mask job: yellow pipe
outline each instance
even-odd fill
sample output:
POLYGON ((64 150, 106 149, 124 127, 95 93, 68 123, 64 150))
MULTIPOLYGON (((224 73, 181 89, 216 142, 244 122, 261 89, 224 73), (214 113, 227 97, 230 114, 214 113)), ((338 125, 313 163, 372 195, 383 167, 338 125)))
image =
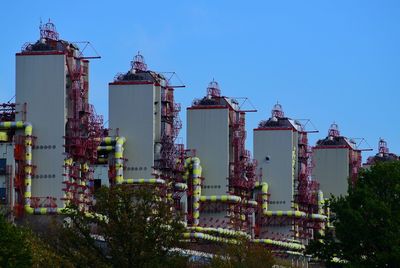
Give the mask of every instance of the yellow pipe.
POLYGON ((129 179, 125 180, 124 177, 123 173, 124 161, 123 155, 124 151, 124 145, 126 141, 126 138, 121 136, 122 137, 106 137, 101 139, 100 147, 99 145, 97 148, 98 151, 113 151, 114 149, 115 169, 116 175, 115 180, 116 184, 127 184, 136 183, 136 179, 129 179))
POLYGON ((28 122, 19 121, 13 122, 7 121, 9 122, 0 122, 0 129, 20 129, 24 128, 25 140, 25 176, 24 183, 25 187, 24 200, 24 208, 26 213, 30 214, 34 214, 34 210, 31 206, 31 197, 32 169, 32 124, 28 122))
POLYGON ((203 227, 196 226, 194 227, 187 227, 188 230, 197 232, 208 233, 216 233, 221 235, 237 237, 244 237, 249 239, 252 237, 246 233, 241 231, 237 231, 223 228, 203 227))
POLYGON ((261 187, 262 199, 262 208, 263 214, 267 214, 266 213, 268 210, 268 183, 264 182, 256 182, 255 188, 256 187, 261 187))
POLYGON ((262 197, 262 210, 264 215, 267 216, 285 217, 306 218, 307 216, 308 215, 304 212, 300 211, 284 211, 280 210, 274 211, 269 211, 268 208, 268 185, 266 182, 256 183, 255 187, 261 187, 262 197))
POLYGON ((123 181, 123 183, 128 184, 165 184, 165 180, 161 179, 157 179, 153 178, 149 179, 145 179, 141 178, 142 179, 127 179, 123 181))
MULTIPOLYGON (((211 235, 201 232, 186 232, 182 234, 183 238, 188 239, 198 239, 211 241, 216 242, 228 243, 233 244, 238 244, 238 240, 234 239, 230 239, 211 235)), ((256 243, 266 244, 294 250, 304 250, 305 246, 300 244, 270 239, 254 239, 249 241, 256 243)))
POLYGON ((8 136, 7 132, 4 132, 0 131, 0 141, 6 142, 7 140, 8 142, 8 136))
MULTIPOLYGON (((24 183, 25 187, 24 198, 24 209, 27 214, 43 215, 48 214, 62 213, 65 212, 65 208, 32 208, 31 206, 32 188, 31 190, 32 180, 32 173, 33 169, 32 160, 32 134, 33 128, 31 123, 22 121, 17 121, 13 122, 7 121, 9 122, 0 122, 0 129, 24 129, 25 141, 25 167, 24 171, 25 175, 24 183)), ((72 164, 71 160, 67 160, 67 164, 72 164)))
POLYGON ((287 242, 283 241, 276 240, 270 239, 253 239, 252 242, 256 243, 260 243, 265 244, 287 248, 297 250, 304 250, 305 248, 305 246, 300 244, 287 242))
POLYGON ((219 242, 233 244, 238 244, 238 241, 235 239, 231 239, 214 236, 208 234, 197 232, 191 232, 189 233, 184 233, 182 234, 183 238, 188 239, 198 239, 211 241, 215 242, 219 242))
POLYGON ((193 171, 192 172, 193 190, 193 224, 194 226, 198 226, 200 213, 199 212, 200 205, 201 189, 201 177, 202 169, 200 163, 200 159, 197 157, 190 157, 185 160, 184 166, 185 168, 185 172, 183 177, 186 181, 187 180, 190 172, 189 170, 193 171))
MULTIPOLYGON (((73 164, 73 160, 72 158, 68 158, 64 160, 64 182, 71 182, 70 179, 70 168, 71 168, 73 164)), ((68 203, 69 205, 69 200, 73 199, 72 198, 71 193, 69 192, 65 193, 64 192, 64 197, 67 201, 64 202, 64 208, 68 203)))

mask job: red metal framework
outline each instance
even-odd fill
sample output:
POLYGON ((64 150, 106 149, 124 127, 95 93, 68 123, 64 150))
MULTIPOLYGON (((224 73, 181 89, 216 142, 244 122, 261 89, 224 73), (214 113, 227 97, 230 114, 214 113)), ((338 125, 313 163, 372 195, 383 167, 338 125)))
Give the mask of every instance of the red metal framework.
POLYGON ((103 134, 103 120, 101 116, 96 115, 93 106, 88 103, 89 88, 88 85, 88 61, 74 57, 74 50, 66 50, 66 59, 70 88, 68 89, 69 103, 69 109, 65 140, 66 152, 76 165, 72 166, 70 177, 74 181, 71 183, 66 183, 66 193, 71 192, 74 203, 79 203, 90 204, 91 188, 93 177, 93 170, 90 168, 82 168, 82 166, 93 164, 97 161, 97 147, 100 143, 101 138, 103 134), (82 193, 84 196, 82 199, 82 193))
POLYGON ((134 58, 132 62, 131 60, 131 66, 132 70, 144 72, 145 71, 147 71, 147 65, 144 60, 144 57, 138 51, 138 53, 134 58))
POLYGON ((296 202, 304 208, 308 208, 310 206, 317 206, 317 201, 318 183, 311 180, 312 163, 311 158, 311 154, 312 152, 310 146, 308 146, 308 137, 307 132, 303 131, 298 132, 299 137, 298 148, 298 164, 299 168, 298 173, 298 177, 296 190, 295 197, 296 202))
POLYGON ((184 148, 182 144, 176 144, 175 142, 179 134, 179 132, 182 127, 182 123, 179 117, 179 113, 181 109, 180 104, 176 103, 174 99, 174 88, 168 86, 168 83, 165 87, 161 86, 161 138, 160 143, 161 147, 160 152, 160 157, 156 162, 156 169, 162 172, 164 179, 175 179, 184 171, 183 166, 184 148), (177 159, 181 159, 181 161, 176 161, 177 159))
MULTIPOLYGON (((180 104, 174 102, 174 89, 167 87, 162 89, 161 137, 161 142, 160 159, 155 163, 158 170, 161 171, 161 177, 166 180, 167 183, 171 182, 173 183, 182 182, 182 175, 184 172, 185 150, 183 144, 177 144, 176 140, 182 125, 179 115, 181 108, 180 104)), ((166 189, 168 193, 174 197, 175 210, 181 210, 181 201, 182 193, 174 189, 174 187, 170 187, 166 189)))
POLYGON ((339 137, 340 135, 340 133, 338 125, 336 123, 332 123, 328 131, 328 137, 339 137))
POLYGON ((350 181, 350 185, 354 187, 356 183, 358 177, 359 171, 361 167, 362 158, 361 151, 359 150, 353 149, 349 149, 349 167, 350 181))
POLYGON ((251 159, 249 151, 245 149, 246 132, 245 127, 245 112, 237 111, 232 109, 229 113, 230 121, 230 126, 232 134, 231 145, 233 148, 233 161, 230 162, 229 189, 230 194, 241 196, 242 203, 232 206, 232 215, 245 215, 245 220, 241 217, 230 217, 235 229, 248 231, 249 226, 251 226, 249 215, 255 210, 245 204, 252 198, 252 191, 257 180, 256 172, 255 170, 257 165, 256 160, 251 159))
POLYGON ((282 104, 276 103, 273 108, 271 113, 272 117, 279 118, 284 118, 284 113, 281 105, 282 104))
POLYGON ((56 208, 57 206, 56 202, 56 198, 48 196, 46 197, 31 197, 31 206, 34 208, 44 208, 42 207, 49 208, 56 208))
POLYGON ((230 204, 226 203, 216 202, 211 202, 207 201, 200 204, 200 225, 203 227, 225 228, 227 229, 233 227, 232 220, 233 220, 234 206, 230 204), (224 217, 219 216, 219 217, 212 215, 221 213, 225 213, 224 217))
MULTIPOLYGON (((308 146, 308 134, 302 125, 299 125, 300 129, 298 132, 298 175, 297 180, 295 183, 295 202, 300 210, 305 212, 309 215, 318 214, 318 199, 319 183, 315 180, 313 180, 311 175, 313 167, 311 155, 313 154, 310 146, 308 146)), ((304 240, 308 239, 312 239, 314 232, 322 227, 320 223, 310 218, 302 220, 296 219, 295 226, 297 226, 298 230, 296 237, 304 240)))
POLYGON ((217 82, 213 79, 214 80, 210 82, 207 88, 207 96, 211 98, 216 97, 220 97, 221 95, 221 93, 218 82, 217 82))
POLYGON ((54 24, 49 20, 49 21, 43 25, 41 24, 39 28, 40 28, 40 38, 49 39, 49 40, 58 41, 59 39, 59 35, 54 24))

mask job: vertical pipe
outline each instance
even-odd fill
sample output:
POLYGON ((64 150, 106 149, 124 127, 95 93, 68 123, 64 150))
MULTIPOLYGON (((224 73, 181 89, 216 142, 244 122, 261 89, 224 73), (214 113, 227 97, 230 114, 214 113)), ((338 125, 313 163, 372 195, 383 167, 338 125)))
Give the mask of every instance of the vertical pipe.
POLYGON ((194 191, 193 196, 193 217, 194 221, 193 224, 194 226, 198 226, 200 213, 199 212, 200 205, 201 187, 201 174, 202 170, 200 164, 200 159, 197 157, 193 157, 191 158, 192 166, 193 187, 194 191))
POLYGON ((116 179, 116 184, 121 184, 124 182, 123 169, 123 161, 124 163, 123 154, 124 149, 123 147, 126 140, 124 137, 118 137, 114 140, 116 140, 115 149, 115 159, 116 179))

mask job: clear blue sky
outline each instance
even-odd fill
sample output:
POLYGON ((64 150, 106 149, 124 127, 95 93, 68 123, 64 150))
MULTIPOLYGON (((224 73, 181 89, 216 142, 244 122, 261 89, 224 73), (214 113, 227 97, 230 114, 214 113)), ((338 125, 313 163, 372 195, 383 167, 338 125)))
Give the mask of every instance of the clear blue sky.
POLYGON ((213 77, 220 83, 223 94, 227 96, 249 97, 259 112, 250 114, 247 121, 248 147, 252 145, 252 130, 260 120, 269 118, 271 108, 276 101, 281 102, 287 117, 311 119, 320 133, 312 135, 312 142, 326 135, 328 127, 333 121, 337 122, 343 135, 350 137, 364 137, 376 152, 378 137, 387 139, 391 152, 400 153, 399 91, 400 85, 400 1, 379 0, 373 1, 339 0, 279 1, 78 1, 7 1, 1 5, 0 66, 0 102, 5 102, 15 94, 15 54, 25 42, 38 40, 40 17, 45 22, 49 17, 55 23, 62 39, 73 41, 90 41, 103 58, 91 61, 91 102, 95 104, 97 111, 107 119, 108 84, 116 73, 128 71, 130 61, 138 49, 142 52, 150 69, 158 71, 176 71, 188 88, 177 90, 176 98, 182 105, 181 117, 184 123, 181 135, 185 139, 185 112, 193 99, 204 95, 208 83, 213 77))

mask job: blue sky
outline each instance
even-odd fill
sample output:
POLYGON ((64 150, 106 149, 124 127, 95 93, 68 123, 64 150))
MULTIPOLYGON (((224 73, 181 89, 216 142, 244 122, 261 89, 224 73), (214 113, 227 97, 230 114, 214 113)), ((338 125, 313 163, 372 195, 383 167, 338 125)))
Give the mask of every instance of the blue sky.
POLYGON ((320 133, 311 135, 311 144, 326 135, 330 124, 334 121, 338 123, 342 134, 349 137, 365 138, 375 151, 379 137, 386 138, 391 152, 400 153, 400 128, 398 104, 400 97, 400 1, 380 0, 373 1, 323 0, 297 1, 273 1, 81 1, 74 4, 70 1, 9 1, 2 3, 0 21, 2 25, 0 39, 0 102, 5 102, 15 94, 15 55, 24 43, 38 40, 40 19, 46 22, 49 17, 55 23, 62 39, 73 41, 90 41, 103 58, 91 61, 91 74, 90 79, 91 101, 107 121, 108 84, 116 73, 128 71, 130 61, 139 49, 143 53, 150 69, 158 71, 176 71, 187 87, 176 91, 176 98, 182 105, 181 117, 184 123, 181 135, 185 141, 185 111, 193 99, 204 96, 208 83, 214 78, 218 81, 225 96, 248 97, 259 111, 247 116, 248 147, 252 147, 252 130, 259 121, 269 117, 271 108, 277 101, 281 103, 287 116, 294 118, 310 119, 320 133))

